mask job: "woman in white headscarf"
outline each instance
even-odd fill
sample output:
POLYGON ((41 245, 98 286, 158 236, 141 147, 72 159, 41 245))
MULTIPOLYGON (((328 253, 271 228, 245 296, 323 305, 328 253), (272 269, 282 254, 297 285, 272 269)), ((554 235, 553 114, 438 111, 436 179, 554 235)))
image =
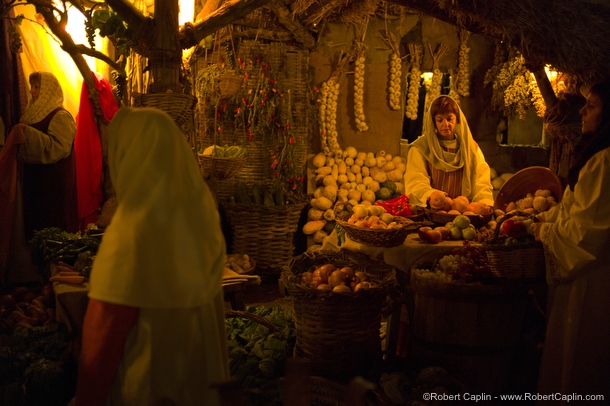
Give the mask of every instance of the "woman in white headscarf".
POLYGON ((414 205, 421 207, 427 207, 430 196, 436 191, 442 192, 452 199, 461 195, 467 197, 470 202, 481 202, 488 206, 493 206, 493 195, 489 167, 482 152, 472 136, 466 118, 456 102, 451 97, 443 95, 434 100, 423 118, 423 134, 411 144, 408 152, 405 179, 405 190, 414 205))
POLYGON ((202 177, 193 155, 181 131, 167 114, 154 108, 123 108, 118 111, 108 128, 109 168, 118 203, 116 212, 106 230, 91 272, 89 302, 83 328, 79 375, 75 404, 80 405, 218 405, 219 399, 210 384, 229 379, 228 358, 224 318, 224 302, 221 281, 226 247, 214 198, 202 177))
POLYGON ((75 165, 74 156, 72 152, 76 129, 74 117, 63 107, 63 91, 57 79, 51 72, 34 72, 29 77, 31 98, 19 124, 14 126, 0 157, 3 181, 0 201, 3 213, 0 217, 0 276, 6 275, 10 282, 28 282, 39 277, 30 260, 30 255, 26 244, 33 236, 34 231, 50 227, 56 227, 69 232, 76 232, 78 228, 78 216, 75 165), (9 179, 13 180, 9 184, 5 182, 9 179))

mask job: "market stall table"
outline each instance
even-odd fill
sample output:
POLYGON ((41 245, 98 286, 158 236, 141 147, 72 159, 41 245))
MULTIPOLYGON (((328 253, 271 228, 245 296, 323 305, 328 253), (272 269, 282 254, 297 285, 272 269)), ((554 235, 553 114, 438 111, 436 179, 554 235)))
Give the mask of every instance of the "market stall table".
MULTIPOLYGON (((66 325, 70 333, 78 335, 82 330, 83 322, 88 302, 89 282, 79 285, 66 283, 54 282, 53 287, 55 295, 56 305, 56 320, 66 325)), ((257 275, 239 275, 232 271, 225 269, 223 276, 223 290, 226 297, 230 302, 233 310, 245 310, 245 304, 243 298, 243 292, 249 285, 256 284, 260 284, 260 277, 257 275)))
MULTIPOLYGON (((450 253, 456 248, 462 248, 465 240, 444 240, 437 244, 426 243, 420 239, 416 233, 409 234, 402 245, 394 247, 379 247, 363 244, 350 239, 348 235, 345 235, 345 240, 339 247, 337 234, 334 230, 324 241, 321 250, 337 251, 343 249, 365 253, 373 258, 381 259, 388 264, 403 272, 403 281, 408 284, 411 268, 416 264, 434 260, 450 253)), ((401 316, 404 306, 399 306, 387 319, 386 352, 388 359, 395 357, 397 353, 401 316)))
POLYGON ((71 284, 66 283, 54 282, 53 287, 55 295, 56 305, 56 320, 66 325, 70 333, 78 335, 82 329, 84 317, 89 300, 88 296, 89 284, 85 283, 81 285, 71 284))

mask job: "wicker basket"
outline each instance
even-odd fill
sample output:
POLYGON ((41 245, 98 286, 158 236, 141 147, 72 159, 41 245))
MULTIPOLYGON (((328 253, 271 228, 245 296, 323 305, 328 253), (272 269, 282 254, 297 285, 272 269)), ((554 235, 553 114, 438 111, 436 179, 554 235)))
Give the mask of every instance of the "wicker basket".
POLYGON ((247 159, 245 157, 241 158, 208 156, 206 155, 198 154, 200 164, 204 177, 206 175, 218 180, 223 180, 228 179, 236 175, 246 163, 247 159))
POLYGON ((358 405, 375 406, 383 404, 378 398, 377 394, 368 390, 362 394, 362 386, 353 388, 354 382, 347 384, 318 376, 307 376, 305 379, 291 384, 288 378, 283 377, 265 384, 260 388, 258 405, 271 406, 281 406, 291 404, 297 404, 323 406, 349 406, 358 405))
POLYGON ((218 84, 221 95, 225 97, 231 96, 235 94, 243 84, 244 78, 242 75, 239 75, 232 71, 228 71, 220 75, 219 82, 218 84))
POLYGON ((282 277, 287 290, 293 299, 296 334, 295 356, 309 361, 314 375, 344 379, 357 375, 365 375, 381 361, 381 342, 380 333, 382 309, 389 292, 396 287, 396 270, 382 261, 373 259, 362 253, 345 250, 332 253, 324 252, 306 253, 296 257, 283 270, 282 277), (323 290, 301 283, 301 274, 329 262, 339 268, 347 266, 366 273, 380 288, 364 289, 357 292, 341 293, 323 290))
MULTIPOLYGON (((425 209, 425 213, 427 218, 434 223, 438 224, 443 225, 454 220, 457 214, 440 213, 436 211, 428 209, 425 209)), ((483 226, 487 224, 492 218, 492 213, 487 215, 466 215, 470 220, 471 224, 478 228, 483 226)))
POLYGON ((538 241, 521 242, 507 245, 499 236, 499 232, 503 222, 517 215, 524 213, 517 211, 503 217, 497 224, 494 238, 483 245, 485 250, 492 273, 495 278, 514 281, 519 280, 531 280, 544 278, 546 264, 544 251, 542 243, 538 241))
POLYGON ((402 244, 410 233, 415 233, 421 227, 422 223, 413 221, 402 217, 397 216, 393 219, 403 227, 387 229, 376 229, 359 227, 349 223, 343 219, 336 218, 336 222, 344 229, 346 233, 352 240, 368 245, 380 247, 395 247, 402 244))
POLYGON ((256 261, 258 275, 271 274, 279 275, 283 266, 291 260, 295 254, 294 234, 298 229, 299 222, 305 203, 283 206, 273 206, 238 204, 223 204, 222 208, 226 214, 232 236, 231 251, 235 253, 246 253, 256 261))
POLYGON ((534 193, 539 189, 547 189, 551 191, 557 202, 560 202, 563 192, 561 182, 557 175, 548 168, 539 166, 531 166, 523 169, 517 172, 506 181, 500 188, 497 196, 494 202, 494 209, 499 209, 504 211, 510 202, 514 202, 525 197, 529 193, 534 193))
POLYGON ((197 102, 197 98, 193 96, 179 93, 148 93, 146 94, 141 94, 134 99, 134 105, 140 107, 154 107, 166 112, 185 133, 189 132, 193 129, 194 109, 197 102))

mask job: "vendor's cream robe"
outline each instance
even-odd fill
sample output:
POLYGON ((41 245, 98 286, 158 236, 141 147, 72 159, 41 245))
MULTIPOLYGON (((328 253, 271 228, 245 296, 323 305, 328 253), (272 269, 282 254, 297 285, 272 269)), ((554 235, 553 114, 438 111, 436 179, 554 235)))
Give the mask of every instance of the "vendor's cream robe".
POLYGON ((431 108, 424 113, 422 135, 410 144, 407 154, 407 163, 404 177, 405 187, 405 192, 409 197, 413 206, 427 207, 427 200, 433 191, 438 190, 445 192, 452 198, 462 195, 467 197, 471 201, 481 202, 488 205, 493 206, 493 189, 491 184, 490 169, 481 150, 472 135, 465 116, 460 108, 459 113, 459 120, 454 129, 455 140, 442 141, 437 137, 434 119, 431 114, 431 108))
POLYGON ((574 191, 568 187, 565 191, 561 203, 552 210, 541 215, 542 219, 549 222, 541 226, 541 238, 545 248, 547 260, 547 281, 550 285, 547 312, 547 333, 545 339, 538 392, 542 394, 553 393, 591 395, 606 393, 605 403, 610 401, 610 212, 610 149, 606 149, 593 156, 582 169, 574 191))
POLYGON ((109 167, 118 202, 116 213, 106 231, 92 270, 89 296, 97 300, 139 308, 139 316, 127 339, 124 356, 109 401, 111 405, 161 405, 194 406, 219 404, 217 394, 209 385, 229 379, 228 360, 221 281, 225 255, 225 243, 214 198, 202 177, 195 159, 182 133, 169 117, 154 109, 122 108, 115 116, 109 127, 109 167))

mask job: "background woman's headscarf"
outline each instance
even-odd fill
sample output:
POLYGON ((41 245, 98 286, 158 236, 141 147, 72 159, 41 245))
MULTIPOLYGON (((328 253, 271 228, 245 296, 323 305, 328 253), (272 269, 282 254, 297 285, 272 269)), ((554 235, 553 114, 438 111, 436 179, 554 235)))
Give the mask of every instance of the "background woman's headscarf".
MULTIPOLYGON (((447 172, 452 172, 464 167, 462 183, 462 191, 465 196, 469 196, 473 188, 471 184, 472 172, 476 170, 476 164, 478 145, 473 138, 466 119, 461 109, 458 104, 459 116, 459 121, 454 128, 454 132, 459 145, 459 149, 452 161, 448 162, 444 157, 446 153, 442 147, 437 136, 435 123, 430 108, 424 113, 422 135, 412 143, 412 146, 417 148, 428 162, 435 168, 447 172)), ((445 97, 450 98, 449 96, 443 95, 439 97, 445 97)))
POLYGON ((31 125, 41 121, 51 112, 59 107, 63 107, 63 92, 60 84, 56 77, 51 72, 36 72, 31 75, 40 74, 40 92, 37 100, 31 99, 20 121, 22 123, 31 125))
POLYGON ((594 133, 588 134, 584 134, 577 144, 574 149, 574 159, 571 167, 568 173, 568 184, 573 191, 578 179, 580 171, 590 158, 598 152, 610 147, 610 79, 593 86, 590 91, 599 96, 602 102, 602 120, 598 129, 594 133))
POLYGON ((195 158, 181 131, 167 114, 155 108, 128 108, 118 110, 108 129, 109 169, 117 199, 117 209, 105 233, 92 269, 90 297, 107 302, 137 307, 175 308, 194 307, 210 302, 220 290, 225 257, 225 242, 215 201, 201 174, 195 158))

